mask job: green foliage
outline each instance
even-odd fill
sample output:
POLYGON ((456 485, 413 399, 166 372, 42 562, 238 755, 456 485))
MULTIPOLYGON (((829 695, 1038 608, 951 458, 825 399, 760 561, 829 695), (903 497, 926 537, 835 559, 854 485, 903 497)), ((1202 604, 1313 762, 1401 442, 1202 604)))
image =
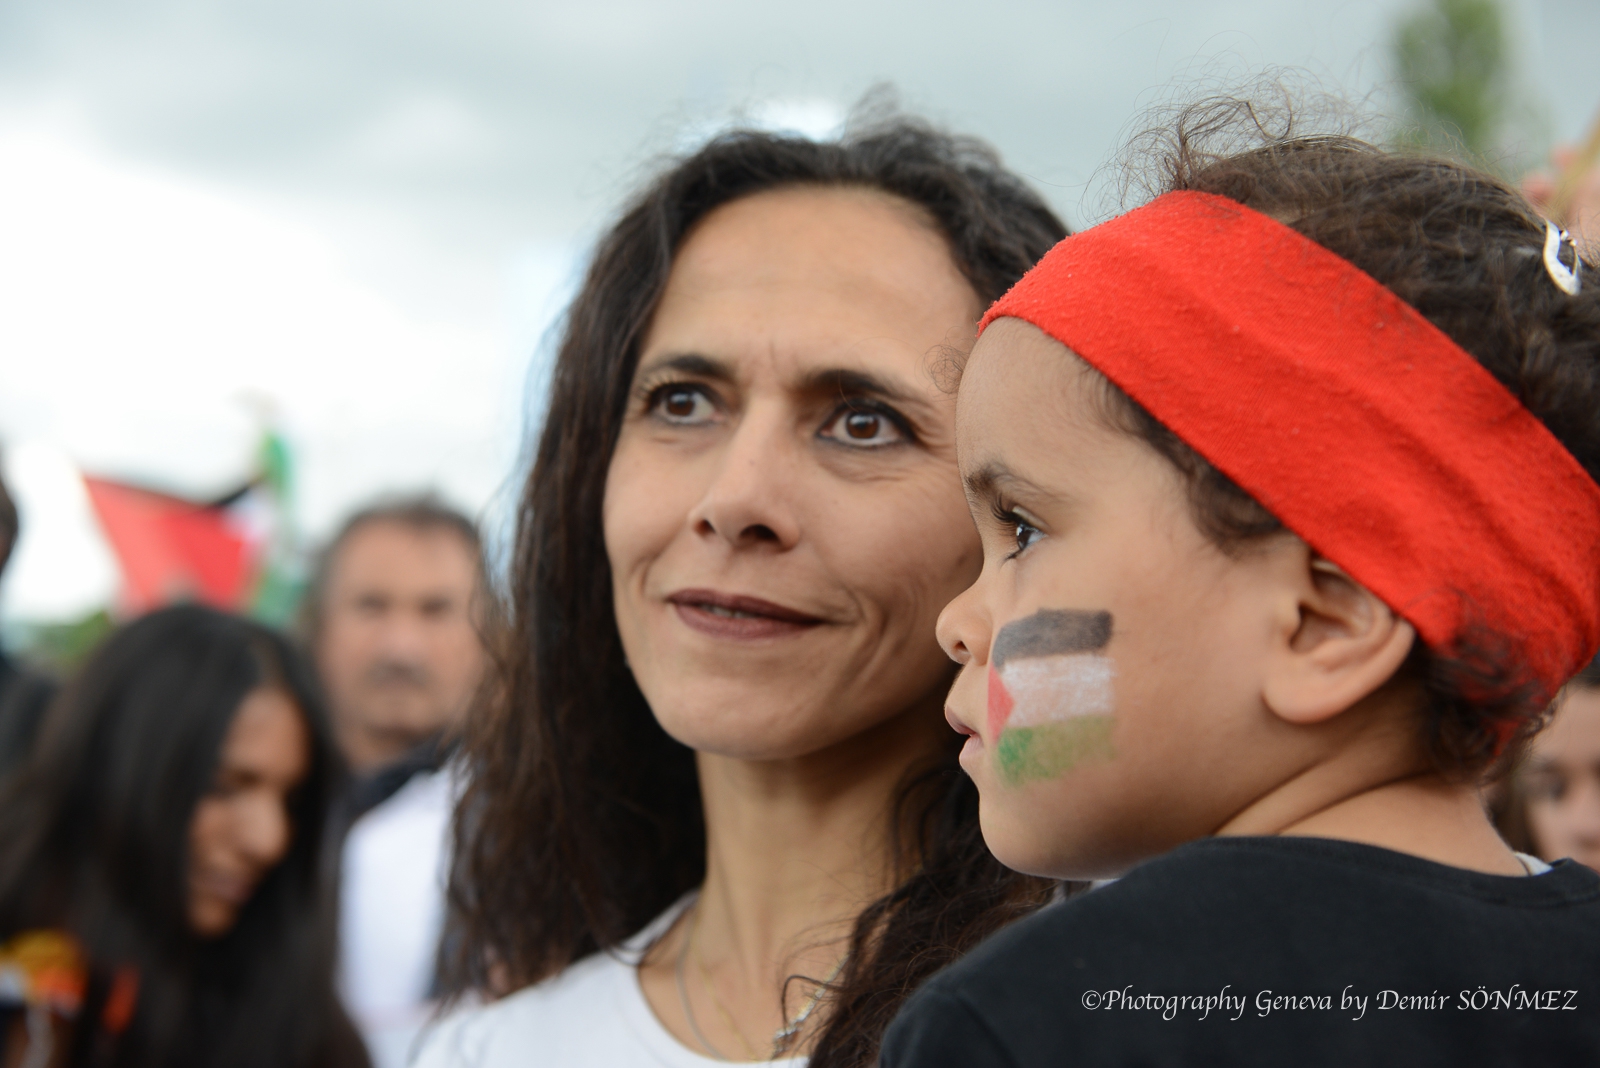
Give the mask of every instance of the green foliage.
POLYGON ((23 636, 20 651, 25 660, 60 677, 67 677, 100 643, 116 627, 107 611, 100 610, 78 620, 69 622, 29 626, 23 636))
POLYGON ((1481 159, 1498 147, 1498 139, 1509 112, 1513 81, 1505 23, 1497 0, 1427 0, 1425 6, 1399 23, 1393 41, 1393 52, 1401 87, 1410 96, 1414 125, 1402 138, 1417 147, 1457 150, 1481 159))

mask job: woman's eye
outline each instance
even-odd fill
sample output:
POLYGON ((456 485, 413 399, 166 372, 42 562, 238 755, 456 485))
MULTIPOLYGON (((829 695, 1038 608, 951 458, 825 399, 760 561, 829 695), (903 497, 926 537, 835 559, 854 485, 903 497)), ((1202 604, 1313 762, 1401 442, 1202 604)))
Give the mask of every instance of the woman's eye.
POLYGON ((686 386, 667 386, 657 390, 652 399, 651 410, 671 423, 687 425, 707 422, 714 414, 715 410, 711 401, 701 390, 686 386))
POLYGON ((823 430, 822 435, 852 446, 871 447, 894 444, 904 440, 904 435, 898 426, 885 414, 868 410, 856 409, 847 409, 840 412, 823 430))

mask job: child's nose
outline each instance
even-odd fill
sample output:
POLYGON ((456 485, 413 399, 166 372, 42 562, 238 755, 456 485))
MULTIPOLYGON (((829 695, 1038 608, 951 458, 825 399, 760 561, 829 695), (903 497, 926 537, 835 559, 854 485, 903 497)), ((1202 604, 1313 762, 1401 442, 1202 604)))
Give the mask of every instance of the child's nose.
POLYGON ((936 624, 936 636, 941 646, 950 658, 959 664, 982 663, 987 661, 990 638, 990 629, 988 615, 983 608, 980 588, 981 580, 962 592, 943 609, 936 624))

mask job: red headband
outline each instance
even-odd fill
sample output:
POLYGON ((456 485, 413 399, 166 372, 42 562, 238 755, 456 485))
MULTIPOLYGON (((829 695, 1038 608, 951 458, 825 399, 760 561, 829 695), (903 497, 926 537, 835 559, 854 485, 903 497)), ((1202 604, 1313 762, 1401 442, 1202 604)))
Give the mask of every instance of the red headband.
POLYGON ((1410 621, 1429 647, 1449 653, 1478 625, 1514 641, 1531 677, 1549 697, 1600 648, 1600 488, 1546 428, 1478 363, 1407 303, 1352 264, 1267 216, 1220 196, 1177 191, 1062 242, 986 312, 980 330, 998 317, 1021 318, 1052 336, 1101 372, 1303 539, 1410 621))

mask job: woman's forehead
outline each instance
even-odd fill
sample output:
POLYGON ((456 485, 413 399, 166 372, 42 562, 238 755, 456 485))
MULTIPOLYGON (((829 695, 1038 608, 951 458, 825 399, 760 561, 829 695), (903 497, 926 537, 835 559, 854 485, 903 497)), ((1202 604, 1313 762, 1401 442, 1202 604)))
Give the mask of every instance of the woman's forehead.
POLYGON ((224 768, 296 778, 303 774, 308 757, 310 734, 302 713, 293 698, 278 688, 263 686, 249 692, 241 703, 225 737, 219 759, 224 768))
POLYGON ((683 277, 706 275, 746 279, 752 270, 760 277, 786 277, 819 269, 840 276, 877 272, 889 261, 898 268, 945 270, 960 278, 946 239, 923 209, 897 196, 864 187, 793 186, 764 191, 731 201, 712 210, 693 227, 676 252, 672 274, 683 277))
POLYGON ((977 296, 956 266, 942 237, 883 195, 867 191, 795 189, 761 194, 720 207, 699 225, 679 251, 648 332, 646 349, 770 337, 831 337, 844 344, 879 334, 921 338, 932 330, 942 333, 957 324, 969 328, 981 309, 977 296))

